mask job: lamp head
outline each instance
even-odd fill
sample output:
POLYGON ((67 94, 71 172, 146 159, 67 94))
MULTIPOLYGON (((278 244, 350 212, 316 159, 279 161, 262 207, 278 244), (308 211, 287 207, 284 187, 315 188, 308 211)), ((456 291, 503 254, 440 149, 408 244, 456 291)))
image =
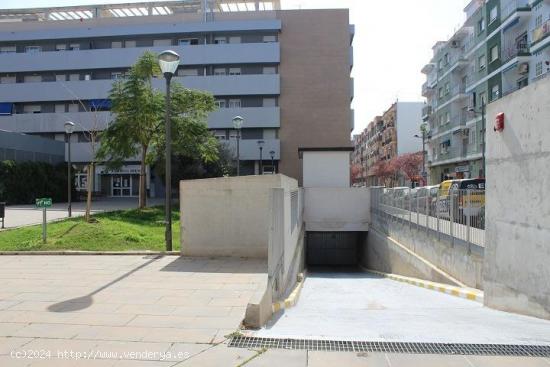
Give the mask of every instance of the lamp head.
POLYGON ((273 150, 270 151, 270 156, 273 157, 274 157, 276 152, 273 150))
POLYGON ((173 75, 175 73, 180 61, 180 56, 175 52, 171 50, 167 50, 159 53, 158 59, 159 65, 163 74, 169 74, 173 75))
POLYGON ((72 134, 74 131, 74 123, 70 121, 66 121, 64 125, 65 131, 68 134, 72 134))
POLYGON ((265 143, 263 140, 258 140, 260 141, 257 141, 258 146, 261 148, 263 148, 263 147, 265 143))
POLYGON ((239 130, 242 127, 244 120, 241 116, 235 116, 232 121, 233 121, 233 125, 235 129, 239 130))

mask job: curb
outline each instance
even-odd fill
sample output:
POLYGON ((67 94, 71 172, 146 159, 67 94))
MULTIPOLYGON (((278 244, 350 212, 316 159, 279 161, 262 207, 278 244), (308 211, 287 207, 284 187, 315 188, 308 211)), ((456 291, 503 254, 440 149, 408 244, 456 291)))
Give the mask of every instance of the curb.
POLYGON ((463 288, 435 282, 393 274, 364 268, 367 271, 395 281, 402 282, 443 293, 461 298, 483 303, 484 295, 482 291, 470 288, 463 288))
POLYGON ((181 253, 178 251, 164 252, 146 251, 128 251, 124 252, 104 251, 69 251, 71 250, 63 251, 57 251, 0 251, 0 256, 19 255, 27 255, 31 256, 36 255, 99 255, 107 255, 111 256, 115 255, 126 256, 130 255, 145 256, 181 256, 181 253))
POLYGON ((296 304, 302 288, 305 281, 305 276, 303 272, 298 276, 299 280, 293 291, 291 293, 285 300, 273 303, 272 308, 273 314, 281 310, 287 309, 292 307, 296 304))

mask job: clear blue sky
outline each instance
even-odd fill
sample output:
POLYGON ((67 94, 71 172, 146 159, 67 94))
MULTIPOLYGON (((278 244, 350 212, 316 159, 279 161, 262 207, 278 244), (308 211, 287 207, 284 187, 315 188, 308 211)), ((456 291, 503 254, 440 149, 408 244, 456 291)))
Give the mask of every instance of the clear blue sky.
MULTIPOLYGON (((431 57, 433 44, 438 40, 446 40, 464 19, 463 10, 469 0, 282 0, 282 8, 350 8, 350 20, 356 27, 356 34, 354 42, 354 69, 352 75, 355 79, 355 98, 353 104, 355 115, 356 133, 362 130, 376 115, 380 115, 397 99, 404 101, 421 101, 421 86, 425 79, 420 70, 431 57)), ((110 1, 106 0, 25 0, 2 0, 0 4, 2 8, 63 6, 72 5, 135 2, 131 0, 110 1)))

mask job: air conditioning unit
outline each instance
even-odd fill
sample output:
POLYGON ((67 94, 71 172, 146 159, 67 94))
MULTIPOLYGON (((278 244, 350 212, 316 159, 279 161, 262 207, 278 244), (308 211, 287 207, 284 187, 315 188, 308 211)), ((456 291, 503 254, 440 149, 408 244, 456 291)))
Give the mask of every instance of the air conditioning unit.
POLYGON ((456 40, 455 40, 451 42, 451 48, 459 48, 460 46, 460 42, 456 40))
POLYGON ((529 63, 525 62, 519 65, 518 70, 519 74, 524 75, 529 73, 529 63))

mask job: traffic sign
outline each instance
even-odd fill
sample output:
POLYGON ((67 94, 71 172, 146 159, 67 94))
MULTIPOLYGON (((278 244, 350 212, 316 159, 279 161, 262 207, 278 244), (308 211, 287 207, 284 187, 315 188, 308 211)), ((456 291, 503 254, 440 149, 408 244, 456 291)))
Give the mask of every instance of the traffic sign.
POLYGON ((35 199, 35 204, 37 208, 48 208, 52 206, 52 199, 50 198, 39 198, 35 199))

